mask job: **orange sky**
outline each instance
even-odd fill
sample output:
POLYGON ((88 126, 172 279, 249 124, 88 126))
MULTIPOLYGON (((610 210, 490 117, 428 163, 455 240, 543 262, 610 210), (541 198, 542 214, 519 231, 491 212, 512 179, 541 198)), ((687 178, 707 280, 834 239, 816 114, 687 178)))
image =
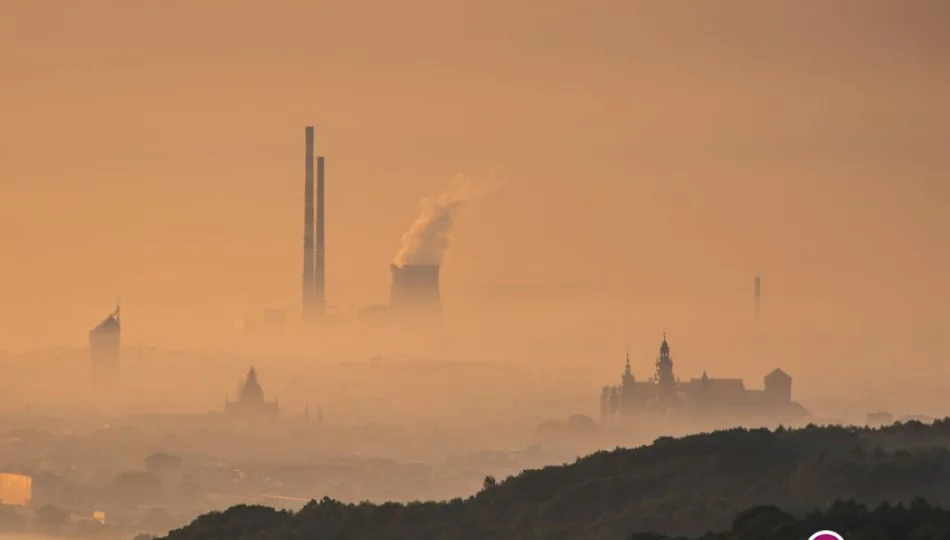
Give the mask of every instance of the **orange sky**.
MULTIPOLYGON (((390 263, 422 197, 436 193, 458 172, 478 177, 496 163, 508 187, 462 215, 442 274, 446 306, 457 311, 545 294, 551 303, 576 288, 603 309, 592 318, 615 324, 620 348, 624 325, 646 324, 645 333, 746 324, 753 275, 762 273, 768 320, 788 332, 842 330, 871 339, 883 330, 942 334, 947 330, 950 139, 950 4, 942 2, 643 2, 629 0, 419 1, 114 1, 8 2, 0 19, 0 114, 0 350, 84 342, 86 330, 107 313, 117 292, 123 294, 127 341, 182 346, 201 344, 230 328, 234 319, 275 307, 298 313, 301 260, 304 125, 316 125, 318 153, 327 156, 327 277, 329 302, 342 312, 386 300, 390 263), (487 294, 504 286, 508 296, 487 294)), ((637 347, 653 353, 654 339, 637 347)))

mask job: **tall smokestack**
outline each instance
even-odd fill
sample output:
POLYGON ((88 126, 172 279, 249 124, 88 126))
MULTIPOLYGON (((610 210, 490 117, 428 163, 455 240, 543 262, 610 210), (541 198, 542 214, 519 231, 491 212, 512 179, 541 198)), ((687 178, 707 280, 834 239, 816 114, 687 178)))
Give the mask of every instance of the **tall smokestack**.
POLYGON ((760 321, 761 309, 761 279, 758 275, 754 279, 754 294, 755 324, 755 328, 757 332, 758 330, 760 321))
POLYGON ((324 157, 321 156, 317 158, 317 205, 316 212, 317 216, 316 235, 316 259, 314 300, 316 313, 322 315, 325 309, 325 225, 324 202, 324 157))
POLYGON ((302 296, 302 309, 304 321, 312 320, 314 315, 314 287, 315 283, 314 268, 314 202, 313 198, 314 134, 313 126, 306 126, 305 131, 305 175, 304 250, 302 296))

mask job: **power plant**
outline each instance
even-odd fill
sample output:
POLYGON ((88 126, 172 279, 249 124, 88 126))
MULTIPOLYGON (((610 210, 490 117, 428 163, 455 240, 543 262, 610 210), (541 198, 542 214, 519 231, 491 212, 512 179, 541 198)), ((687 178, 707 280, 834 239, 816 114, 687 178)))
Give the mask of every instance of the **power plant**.
POLYGON ((305 322, 311 322, 323 317, 325 310, 325 263, 324 170, 324 157, 316 157, 317 173, 316 198, 316 209, 314 203, 314 128, 308 125, 305 129, 305 173, 304 250, 302 296, 302 314, 305 322), (316 224, 313 222, 316 213, 316 224), (316 231, 316 241, 313 239, 316 231))
MULTIPOLYGON (((311 324, 324 318, 326 314, 325 232, 325 157, 315 156, 314 145, 315 139, 313 126, 306 126, 305 134, 304 236, 302 290, 302 316, 305 324, 311 324)), ((391 278, 390 299, 387 320, 441 320, 442 313, 439 286, 440 264, 410 264, 416 257, 401 257, 397 255, 396 262, 390 266, 391 278)), ((420 240, 432 237, 442 241, 447 231, 443 231, 444 223, 458 205, 461 195, 450 192, 451 197, 444 195, 429 203, 435 205, 436 212, 424 212, 413 225, 404 240, 408 237, 416 241, 408 243, 413 249, 409 250, 412 255, 425 254, 424 259, 441 259, 441 250, 445 249, 444 241, 436 242, 434 246, 420 240), (436 232, 429 234, 434 227, 436 232)))
POLYGON ((436 265, 412 265, 408 264, 401 266, 392 263, 390 267, 392 278, 390 293, 390 309, 397 312, 405 312, 441 316, 441 305, 439 287, 439 275, 440 267, 436 265))

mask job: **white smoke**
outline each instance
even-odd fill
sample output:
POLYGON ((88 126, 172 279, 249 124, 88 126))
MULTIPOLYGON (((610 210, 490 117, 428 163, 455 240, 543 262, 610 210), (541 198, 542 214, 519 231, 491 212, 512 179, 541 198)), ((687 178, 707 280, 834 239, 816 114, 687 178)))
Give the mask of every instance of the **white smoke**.
POLYGON ((447 189, 437 196, 424 198, 421 202, 419 214, 401 240, 401 247, 395 257, 394 263, 398 265, 440 265, 450 244, 450 233, 460 209, 468 203, 488 195, 492 190, 490 185, 477 185, 469 176, 457 175, 447 189))

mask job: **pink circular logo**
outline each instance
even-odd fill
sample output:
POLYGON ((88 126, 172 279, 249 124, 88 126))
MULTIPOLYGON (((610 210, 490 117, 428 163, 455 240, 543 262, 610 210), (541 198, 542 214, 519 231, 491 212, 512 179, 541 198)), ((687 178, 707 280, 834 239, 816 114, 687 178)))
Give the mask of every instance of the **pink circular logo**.
POLYGON ((809 537, 809 540, 844 540, 842 536, 837 533, 833 531, 828 530, 824 530, 815 533, 809 537))

